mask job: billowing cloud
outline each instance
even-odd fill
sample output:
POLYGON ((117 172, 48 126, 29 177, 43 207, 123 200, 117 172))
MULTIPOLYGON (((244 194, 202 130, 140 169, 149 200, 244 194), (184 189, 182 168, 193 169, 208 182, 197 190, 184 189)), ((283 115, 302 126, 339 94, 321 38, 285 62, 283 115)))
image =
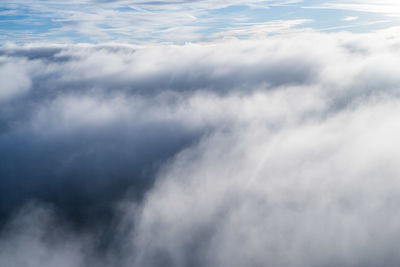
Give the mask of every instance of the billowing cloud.
POLYGON ((0 79, 3 81, 0 88, 0 101, 6 100, 24 93, 29 89, 31 85, 29 77, 27 73, 19 70, 20 68, 24 68, 24 61, 16 61, 12 62, 1 62, 0 79))
POLYGON ((265 40, 233 40, 208 44, 136 46, 111 44, 97 45, 50 45, 4 46, 0 52, 0 72, 9 77, 3 90, 19 92, 3 98, 0 107, 0 149, 3 153, 0 169, 0 205, 3 222, 0 240, 0 265, 35 266, 307 266, 397 266, 400 261, 396 249, 400 243, 399 210, 399 151, 397 139, 399 132, 399 37, 396 28, 371 34, 325 33, 306 32, 271 37, 265 40))

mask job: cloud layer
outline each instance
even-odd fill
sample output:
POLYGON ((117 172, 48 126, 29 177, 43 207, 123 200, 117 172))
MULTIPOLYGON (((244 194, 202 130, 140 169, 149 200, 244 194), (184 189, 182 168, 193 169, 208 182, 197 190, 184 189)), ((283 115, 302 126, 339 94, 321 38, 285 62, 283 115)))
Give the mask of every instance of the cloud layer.
POLYGON ((310 32, 271 37, 267 40, 229 41, 211 44, 189 44, 181 46, 79 45, 48 45, 6 46, 0 50, 0 75, 7 81, 0 84, 0 149, 3 154, 0 169, 0 208, 3 224, 0 239, 0 265, 35 266, 303 266, 398 266, 397 248, 400 242, 399 211, 399 113, 399 36, 396 28, 371 34, 322 34, 310 32))
POLYGON ((400 10, 400 6, 397 1, 385 0, 377 1, 373 0, 363 1, 354 0, 334 1, 296 0, 240 0, 230 1, 208 0, 172 1, 83 0, 63 1, 3 0, 0 10, 0 43, 14 42, 20 44, 32 42, 85 43, 97 43, 115 41, 133 43, 163 43, 183 44, 187 42, 211 41, 227 38, 265 38, 272 34, 279 34, 312 28, 316 30, 327 31, 337 31, 343 29, 358 32, 368 32, 374 29, 381 29, 399 24, 398 17, 400 10), (344 20, 355 17, 359 19, 344 20))
MULTIPOLYGON (((222 33, 228 30, 247 27, 248 23, 269 28, 270 32, 277 32, 273 27, 269 27, 270 21, 264 25, 266 21, 252 18, 252 12, 258 8, 262 10, 275 6, 281 6, 301 2, 297 0, 253 0, 221 1, 217 0, 173 1, 134 1, 118 0, 114 1, 102 0, 44 1, 21 0, 15 1, 4 0, 0 13, 0 31, 2 35, 0 41, 14 41, 20 43, 48 40, 82 42, 101 42, 114 40, 129 42, 158 41, 178 43, 210 39, 214 33, 222 33), (244 11, 236 10, 238 7, 244 11)), ((271 23, 280 24, 282 28, 290 28, 294 25, 290 19, 274 19, 271 23)))

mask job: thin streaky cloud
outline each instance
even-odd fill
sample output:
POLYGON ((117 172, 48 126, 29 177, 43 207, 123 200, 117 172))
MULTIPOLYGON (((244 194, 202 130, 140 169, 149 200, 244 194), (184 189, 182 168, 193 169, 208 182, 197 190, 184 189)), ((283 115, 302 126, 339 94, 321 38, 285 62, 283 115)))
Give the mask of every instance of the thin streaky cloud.
POLYGON ((342 21, 354 21, 359 19, 359 17, 355 16, 349 16, 344 18, 343 17, 342 21))
POLYGON ((326 9, 348 10, 352 11, 374 13, 379 13, 387 15, 396 15, 396 16, 400 14, 400 3, 397 1, 392 1, 388 0, 388 1, 382 0, 384 1, 368 0, 364 1, 356 0, 347 0, 349 1, 327 2, 317 5, 304 6, 307 8, 326 9))
MULTIPOLYGON (((340 28, 343 21, 343 15, 336 12, 326 12, 326 10, 344 10, 350 13, 344 18, 353 18, 358 17, 360 21, 366 22, 372 19, 360 14, 366 11, 383 16, 399 14, 399 6, 396 2, 386 1, 379 3, 372 1, 363 2, 359 1, 327 2, 319 3, 309 0, 300 1, 296 0, 273 0, 225 1, 215 0, 193 1, 93 1, 88 0, 58 1, 6 0, 2 2, 0 26, 0 30, 5 31, 10 41, 22 44, 27 42, 47 40, 57 42, 65 42, 78 43, 85 42, 94 43, 116 41, 134 43, 178 43, 212 41, 216 36, 220 38, 229 37, 236 32, 242 33, 249 23, 264 25, 272 24, 278 21, 285 21, 289 24, 295 20, 309 20, 314 22, 293 25, 294 29, 301 28, 318 30, 322 28, 340 28)), ((373 29, 366 27, 365 31, 373 29)), ((392 24, 397 22, 393 19, 392 24)))

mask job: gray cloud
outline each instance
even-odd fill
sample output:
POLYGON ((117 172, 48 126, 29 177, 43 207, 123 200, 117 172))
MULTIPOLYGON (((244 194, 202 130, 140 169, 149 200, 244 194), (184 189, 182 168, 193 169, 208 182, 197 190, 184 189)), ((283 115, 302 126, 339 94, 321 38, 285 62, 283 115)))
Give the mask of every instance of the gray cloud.
POLYGON ((3 224, 0 239, 0 265, 33 266, 286 266, 397 266, 400 261, 396 249, 399 243, 398 158, 399 112, 398 77, 399 39, 390 30, 370 34, 322 34, 311 32, 272 37, 267 40, 231 41, 211 44, 175 46, 86 45, 3 47, 0 52, 0 70, 7 82, 1 84, 0 127, 0 149, 3 154, 0 166, 0 207, 3 224))

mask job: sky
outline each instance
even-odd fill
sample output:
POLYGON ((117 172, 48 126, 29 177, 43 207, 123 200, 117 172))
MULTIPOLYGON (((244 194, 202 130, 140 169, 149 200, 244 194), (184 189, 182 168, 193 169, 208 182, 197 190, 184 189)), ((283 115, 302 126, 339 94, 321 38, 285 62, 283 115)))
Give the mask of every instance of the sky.
POLYGON ((344 30, 354 32, 364 32, 399 25, 400 6, 397 1, 387 0, 378 1, 370 0, 363 1, 353 0, 348 1, 282 0, 223 1, 215 0, 167 1, 81 0, 66 1, 46 0, 35 1, 31 0, 2 0, 0 7, 0 42, 4 44, 8 42, 20 43, 39 42, 78 43, 119 42, 136 43, 171 43, 204 42, 227 38, 239 38, 244 39, 252 37, 264 38, 268 35, 310 29, 321 31, 337 31, 344 30))
POLYGON ((200 1, 138 1, 76 0, 66 1, 0 0, 0 266, 21 267, 311 267, 400 267, 400 141, 400 3, 391 0, 307 1, 208 0, 200 1))

